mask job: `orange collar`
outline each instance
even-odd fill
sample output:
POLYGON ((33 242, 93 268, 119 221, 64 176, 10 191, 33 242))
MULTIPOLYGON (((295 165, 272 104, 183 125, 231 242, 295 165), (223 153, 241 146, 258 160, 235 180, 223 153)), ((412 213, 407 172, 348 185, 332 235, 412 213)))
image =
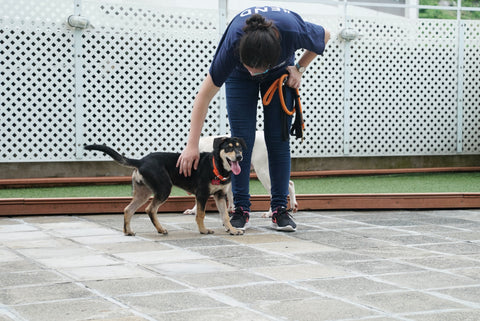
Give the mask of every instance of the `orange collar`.
POLYGON ((216 166, 215 159, 213 155, 212 157, 213 173, 215 174, 218 179, 222 181, 225 181, 229 178, 226 178, 221 175, 220 174, 216 166))

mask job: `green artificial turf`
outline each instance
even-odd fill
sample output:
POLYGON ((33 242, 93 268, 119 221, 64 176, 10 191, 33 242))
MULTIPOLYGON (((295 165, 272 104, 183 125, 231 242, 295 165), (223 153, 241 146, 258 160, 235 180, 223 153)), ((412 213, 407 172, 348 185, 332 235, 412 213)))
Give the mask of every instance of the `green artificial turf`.
MULTIPOLYGON (((296 194, 336 194, 359 193, 428 193, 451 192, 480 192, 480 172, 471 172, 469 173, 430 173, 360 176, 345 176, 299 179, 294 179, 296 194)), ((116 197, 131 196, 131 185, 107 185, 105 186, 86 186, 64 187, 7 189, 0 189, 0 198, 36 198, 69 197, 116 197)), ((258 180, 251 180, 250 191, 252 195, 261 195, 268 194, 258 180)), ((174 187, 171 196, 184 196, 189 195, 182 190, 174 187)))

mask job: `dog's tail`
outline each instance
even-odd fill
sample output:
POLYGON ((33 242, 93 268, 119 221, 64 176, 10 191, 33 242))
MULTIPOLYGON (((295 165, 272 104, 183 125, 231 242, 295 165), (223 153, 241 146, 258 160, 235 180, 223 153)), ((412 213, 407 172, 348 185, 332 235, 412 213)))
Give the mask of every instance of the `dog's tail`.
POLYGON ((105 145, 99 145, 93 144, 95 145, 88 145, 84 146, 84 149, 89 151, 94 150, 100 151, 108 155, 113 158, 113 160, 123 166, 136 168, 140 165, 139 160, 131 159, 123 156, 116 151, 109 147, 105 145))

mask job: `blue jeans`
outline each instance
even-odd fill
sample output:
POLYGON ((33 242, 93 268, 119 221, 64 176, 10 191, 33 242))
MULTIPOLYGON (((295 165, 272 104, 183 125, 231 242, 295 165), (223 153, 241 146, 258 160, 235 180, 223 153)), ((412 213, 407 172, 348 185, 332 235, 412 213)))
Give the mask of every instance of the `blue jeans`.
MULTIPOLYGON (((243 138, 247 145, 243 160, 240 164, 242 170, 240 175, 232 175, 232 188, 235 207, 241 207, 245 210, 250 211, 250 204, 249 183, 251 163, 251 154, 255 139, 257 116, 257 106, 260 92, 262 97, 275 79, 268 79, 262 82, 231 77, 226 82, 226 99, 229 122, 232 136, 243 138)), ((280 104, 278 93, 276 93, 269 106, 264 106, 264 132, 268 155, 269 169, 271 184, 271 207, 273 211, 280 206, 287 206, 287 200, 291 166, 290 146, 288 137, 286 141, 282 139, 282 128, 288 127, 289 131, 292 121, 292 116, 287 116, 280 104), (286 125, 285 124, 284 117, 286 117, 286 125)), ((293 104, 293 97, 289 89, 285 96, 287 106, 291 111, 293 104)))

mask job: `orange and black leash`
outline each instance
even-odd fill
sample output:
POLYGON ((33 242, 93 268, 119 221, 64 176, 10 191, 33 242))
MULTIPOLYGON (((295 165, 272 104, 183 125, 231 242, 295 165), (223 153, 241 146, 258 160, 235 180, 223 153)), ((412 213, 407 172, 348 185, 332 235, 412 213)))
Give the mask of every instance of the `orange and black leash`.
POLYGON ((279 91, 278 92, 280 100, 281 106, 286 115, 291 116, 296 112, 296 116, 293 124, 290 130, 290 134, 298 138, 304 139, 303 134, 305 127, 303 119, 303 115, 301 103, 300 98, 300 94, 298 89, 290 88, 285 85, 286 78, 288 77, 288 74, 285 74, 273 82, 271 86, 268 89, 263 97, 262 102, 264 106, 268 106, 271 102, 274 96, 275 92, 279 91), (290 111, 286 105, 284 91, 287 87, 292 90, 294 94, 294 108, 290 111))

